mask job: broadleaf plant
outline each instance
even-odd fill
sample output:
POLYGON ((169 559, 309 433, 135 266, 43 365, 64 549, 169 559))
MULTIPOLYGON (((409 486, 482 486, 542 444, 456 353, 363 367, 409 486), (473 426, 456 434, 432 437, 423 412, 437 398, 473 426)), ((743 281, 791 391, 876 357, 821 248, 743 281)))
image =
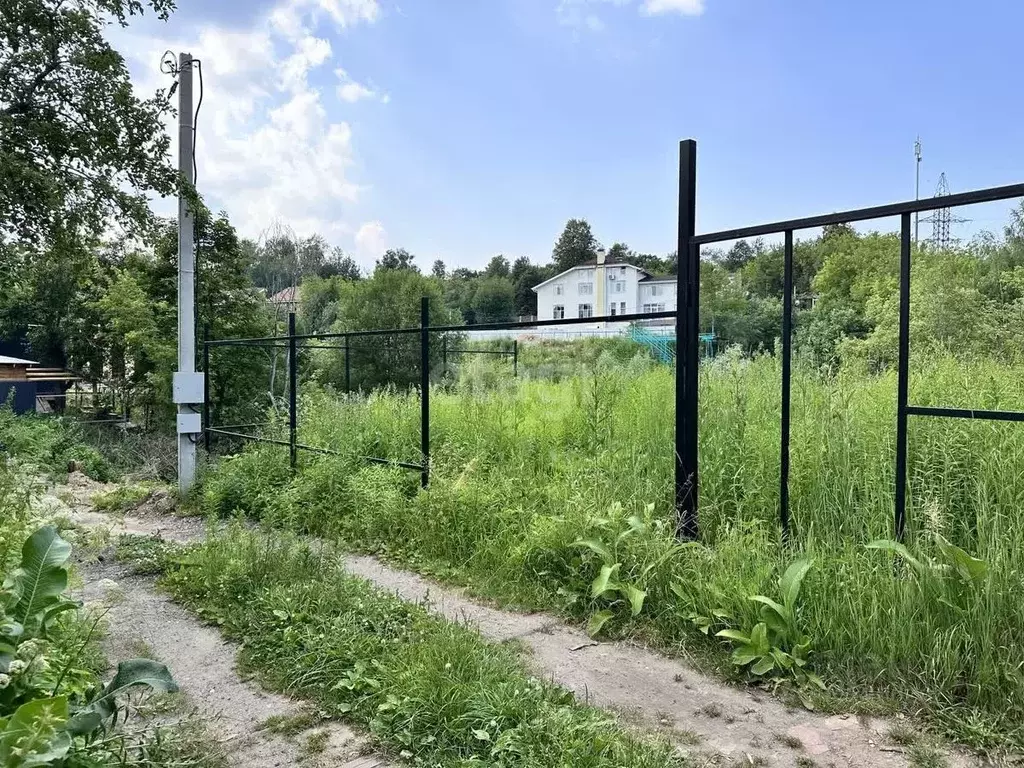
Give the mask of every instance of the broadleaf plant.
MULTIPOLYGON (((810 706, 805 693, 810 685, 824 690, 824 683, 809 667, 812 639, 802 631, 799 620, 798 603, 802 584, 813 563, 809 558, 799 558, 788 567, 780 579, 779 585, 782 603, 765 595, 753 595, 748 599, 760 604, 759 620, 748 632, 729 628, 718 631, 715 635, 730 642, 733 647, 732 664, 745 669, 751 677, 768 683, 774 687, 787 680, 795 682, 805 705, 810 706)), ((725 612, 716 612, 725 617, 725 612)))

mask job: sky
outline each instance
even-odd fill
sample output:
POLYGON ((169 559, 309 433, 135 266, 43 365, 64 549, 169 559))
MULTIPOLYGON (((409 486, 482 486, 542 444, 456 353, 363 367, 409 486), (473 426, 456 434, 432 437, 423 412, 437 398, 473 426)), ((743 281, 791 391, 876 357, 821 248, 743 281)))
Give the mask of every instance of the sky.
MULTIPOLYGON (((197 128, 198 189, 212 209, 225 211, 243 236, 258 238, 277 222, 303 237, 318 232, 369 268, 386 247, 408 248, 425 270, 439 257, 450 267, 482 267, 496 253, 546 263, 567 218, 585 217, 606 247, 620 240, 638 251, 664 254, 675 249, 679 139, 694 138, 698 144, 697 230, 703 232, 908 199, 914 197, 914 139, 921 135, 921 194, 930 196, 942 171, 954 192, 1024 181, 1024 101, 1021 97, 1019 29, 1024 28, 1024 2, 1007 0, 566 0, 180 0, 169 22, 146 17, 108 35, 128 61, 137 90, 147 95, 171 82, 158 68, 163 51, 187 51, 202 60, 204 97, 197 128)), ((1000 231, 1012 202, 959 210, 971 222, 955 228, 963 238, 983 229, 1000 231)), ((172 213, 172 201, 155 201, 157 211, 172 213)))

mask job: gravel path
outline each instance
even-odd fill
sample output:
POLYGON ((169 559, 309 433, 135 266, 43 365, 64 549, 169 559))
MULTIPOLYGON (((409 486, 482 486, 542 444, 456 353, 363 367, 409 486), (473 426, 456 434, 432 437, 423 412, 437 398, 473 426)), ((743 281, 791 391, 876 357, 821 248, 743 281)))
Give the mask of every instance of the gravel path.
MULTIPOLYGON (((631 721, 663 733, 710 766, 771 766, 781 768, 826 768, 917 768, 909 753, 892 743, 887 734, 892 722, 847 715, 827 716, 789 707, 770 695, 725 684, 695 671, 684 662, 629 643, 592 641, 584 632, 550 615, 514 613, 481 605, 459 590, 432 583, 415 573, 395 569, 371 557, 349 556, 345 560, 347 570, 410 602, 421 602, 449 620, 467 623, 492 640, 518 639, 530 652, 527 662, 536 672, 573 691, 582 700, 618 712, 631 721)), ((219 649, 219 659, 234 659, 234 649, 223 644, 215 630, 202 627, 172 604, 142 584, 131 612, 142 611, 140 630, 153 637, 152 645, 171 666, 183 643, 199 643, 184 656, 202 658, 202 653, 219 649), (175 640, 169 627, 181 626, 183 634, 175 640)), ((129 515, 114 524, 114 531, 155 532, 174 540, 193 540, 204 533, 197 522, 151 511, 143 515, 129 515)), ((241 698, 220 703, 223 710, 261 713, 249 719, 250 724, 295 704, 279 697, 268 697, 262 705, 244 697, 257 695, 235 677, 228 661, 228 669, 208 686, 228 685, 242 688, 229 694, 241 698)), ((180 672, 187 687, 190 675, 196 675, 196 691, 207 689, 208 660, 180 672)), ((944 757, 949 768, 989 765, 967 754, 947 751, 944 757)), ((257 766, 291 763, 238 763, 257 766)), ((134 620, 126 616, 119 622, 130 626, 134 620)))

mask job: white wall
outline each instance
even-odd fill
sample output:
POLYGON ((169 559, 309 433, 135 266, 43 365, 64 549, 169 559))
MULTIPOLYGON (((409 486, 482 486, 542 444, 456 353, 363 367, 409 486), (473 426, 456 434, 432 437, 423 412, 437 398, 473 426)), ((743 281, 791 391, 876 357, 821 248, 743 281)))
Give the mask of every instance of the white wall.
POLYGON ((616 315, 641 313, 645 304, 665 304, 665 311, 676 310, 676 281, 653 283, 640 283, 641 278, 645 275, 638 269, 630 265, 606 265, 604 269, 605 275, 604 307, 597 306, 598 292, 595 282, 597 270, 592 267, 576 268, 543 285, 537 290, 538 306, 538 320, 554 320, 554 307, 561 304, 565 309, 565 319, 578 318, 580 303, 587 303, 593 307, 593 316, 611 315, 614 302, 616 315), (581 294, 580 283, 588 283, 592 286, 590 294, 581 294), (613 274, 616 280, 608 279, 613 274), (625 302, 625 313, 621 310, 625 302), (557 293, 560 286, 562 293, 557 293))

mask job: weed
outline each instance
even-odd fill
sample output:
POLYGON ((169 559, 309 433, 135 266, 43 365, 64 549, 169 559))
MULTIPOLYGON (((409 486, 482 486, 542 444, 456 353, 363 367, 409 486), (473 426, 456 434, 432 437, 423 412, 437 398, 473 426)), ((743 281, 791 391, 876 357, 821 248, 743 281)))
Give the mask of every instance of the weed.
POLYGON ((314 709, 305 709, 297 713, 286 715, 277 715, 271 716, 262 722, 259 727, 271 733, 287 736, 293 736, 311 729, 320 724, 325 718, 325 714, 314 709))
POLYGON ((799 558, 790 565, 780 579, 781 603, 762 595, 754 595, 749 599, 761 605, 758 623, 746 633, 730 629, 721 630, 715 634, 730 641, 734 647, 732 662, 737 666, 746 668, 749 674, 756 678, 772 681, 775 685, 790 677, 801 689, 811 684, 823 690, 825 686, 818 676, 808 668, 812 639, 801 630, 797 612, 797 605, 803 580, 813 564, 807 558, 799 558))
POLYGON ((948 761, 943 753, 935 747, 925 742, 919 741, 908 748, 908 757, 911 768, 948 768, 948 761))
MULTIPOLYGON (((575 359, 550 380, 524 379, 494 392, 445 385, 431 397, 432 455, 430 490, 416 489, 416 476, 392 467, 367 466, 361 456, 417 460, 419 402, 415 393, 383 392, 341 400, 312 386, 304 388, 299 421, 301 443, 342 451, 341 457, 303 454, 294 476, 279 446, 256 445, 211 469, 198 496, 204 511, 226 517, 239 513, 296 531, 341 538, 352 549, 376 552, 447 580, 470 585, 476 592, 530 608, 558 609, 584 624, 602 611, 613 612, 599 631, 635 630, 653 643, 683 649, 708 669, 726 670, 729 655, 706 639, 725 628, 749 635, 766 617, 754 594, 769 597, 785 608, 777 580, 793 560, 793 549, 778 546, 778 359, 721 357, 700 366, 701 542, 680 547, 674 536, 672 420, 664 416, 674 388, 673 372, 662 367, 601 367, 598 380, 575 359), (618 541, 635 515, 644 527, 618 541), (609 558, 580 542, 599 541, 609 558), (608 586, 592 597, 599 576, 608 586)), ((794 631, 814 640, 814 654, 804 668, 796 663, 798 642, 771 645, 794 659, 775 659, 769 677, 787 678, 811 666, 830 688, 813 694, 815 705, 833 708, 854 700, 867 709, 914 711, 932 725, 974 747, 1024 747, 1024 645, 1005 640, 1021 635, 1018 585, 1024 559, 1024 432, 1010 425, 936 419, 911 421, 906 552, 926 569, 919 572, 902 554, 864 546, 891 539, 896 372, 823 374, 794 360, 790 491, 793 544, 816 565, 800 592, 794 631)), ((1019 362, 937 357, 915 366, 910 382, 910 398, 918 403, 1014 410, 1024 398, 1019 362)), ((536 354, 557 359, 556 346, 536 354)), ((601 356, 587 352, 587 367, 601 356)))
POLYGON ((135 508, 152 494, 152 487, 142 484, 134 485, 128 484, 126 485, 119 485, 108 491, 95 493, 91 499, 91 503, 97 510, 109 512, 125 512, 135 508))
MULTIPOLYGON (((515 650, 486 642, 473 630, 435 617, 346 573, 333 553, 286 538, 265 537, 235 527, 193 548, 164 578, 164 585, 177 597, 244 643, 239 663, 270 687, 313 700, 329 715, 341 715, 367 728, 385 747, 425 764, 454 764, 465 761, 489 764, 627 766, 649 768, 679 765, 669 744, 643 739, 602 713, 577 703, 571 693, 529 675, 515 650)), ((295 727, 294 721, 277 720, 270 727, 295 727)))
POLYGON ((800 738, 791 734, 779 734, 777 737, 778 741, 783 745, 794 750, 799 750, 803 749, 803 743, 800 738))
POLYGON ((917 730, 909 724, 899 723, 894 723, 889 729, 887 733, 888 738, 894 744, 902 746, 911 746, 917 742, 919 735, 917 730))
POLYGON ((796 764, 797 768, 818 768, 818 765, 813 759, 806 756, 797 756, 795 765, 796 764))
POLYGON ((302 747, 300 755, 300 759, 305 759, 323 753, 326 749, 329 739, 329 733, 325 730, 319 730, 312 733, 308 736, 302 747))

